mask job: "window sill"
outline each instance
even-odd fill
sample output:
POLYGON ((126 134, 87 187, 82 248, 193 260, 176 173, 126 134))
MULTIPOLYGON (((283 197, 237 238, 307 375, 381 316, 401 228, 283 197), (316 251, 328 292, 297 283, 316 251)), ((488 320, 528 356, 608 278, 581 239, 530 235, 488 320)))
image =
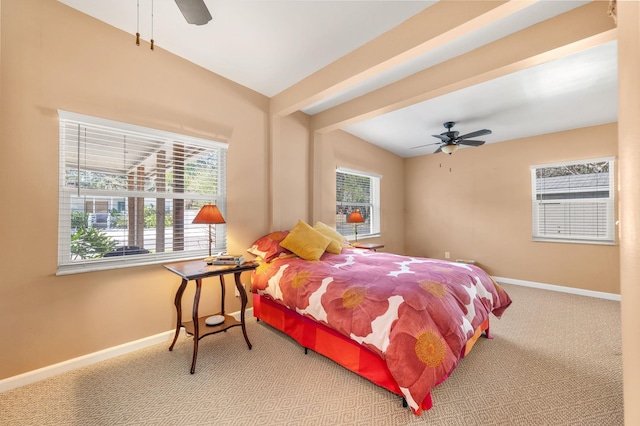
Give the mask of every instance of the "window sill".
MULTIPOLYGON (((358 234, 358 242, 359 242, 363 240, 368 240, 381 237, 381 234, 370 234, 364 235, 358 234)), ((355 235, 344 237, 351 241, 353 240, 355 243, 355 235)))
POLYGON ((127 256, 130 258, 124 259, 119 258, 107 261, 103 260, 95 262, 87 262, 76 264, 59 265, 55 275, 60 276, 91 272, 104 271, 131 267, 152 265, 169 263, 179 261, 184 261, 201 259, 207 256, 201 254, 185 257, 169 257, 159 258, 155 256, 151 259, 147 258, 143 259, 139 258, 132 258, 135 256, 127 256))

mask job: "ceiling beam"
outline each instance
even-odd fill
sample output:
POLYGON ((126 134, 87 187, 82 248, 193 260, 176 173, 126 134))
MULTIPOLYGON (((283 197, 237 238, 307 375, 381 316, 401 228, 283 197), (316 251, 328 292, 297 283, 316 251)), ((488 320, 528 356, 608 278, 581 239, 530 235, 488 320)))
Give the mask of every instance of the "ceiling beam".
POLYGON ((312 116, 311 126, 314 131, 325 132, 330 131, 455 91, 581 51, 616 39, 615 25, 607 14, 607 6, 605 2, 593 2, 545 21, 462 55, 412 75, 406 78, 312 116))
POLYGON ((271 99, 271 114, 279 116, 288 115, 361 82, 366 80, 466 34, 471 33, 493 22, 523 9, 538 1, 476 1, 442 0, 412 17, 403 23, 281 92, 271 99))

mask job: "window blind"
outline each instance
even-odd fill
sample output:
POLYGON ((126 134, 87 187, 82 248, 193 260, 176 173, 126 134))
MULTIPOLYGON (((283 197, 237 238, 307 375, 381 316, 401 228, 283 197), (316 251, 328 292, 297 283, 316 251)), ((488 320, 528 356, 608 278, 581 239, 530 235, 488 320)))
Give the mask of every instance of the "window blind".
POLYGON ((336 173, 336 230, 347 238, 353 238, 355 234, 354 224, 346 222, 350 213, 358 208, 366 222, 357 224, 359 237, 380 235, 380 185, 381 175, 342 168, 337 168, 336 173))
MULTIPOLYGON (((224 216, 226 215, 226 144, 63 111, 59 111, 60 145, 59 252, 58 274, 170 261, 208 255, 209 243, 208 226, 191 223, 201 206, 210 202, 216 204, 224 216)), ((214 232, 214 251, 226 251, 226 225, 211 225, 214 232)))
POLYGON ((614 228, 614 202, 615 194, 613 180, 614 163, 613 158, 605 158, 575 162, 549 164, 531 167, 532 185, 532 200, 533 236, 534 240, 598 243, 615 243, 614 228))

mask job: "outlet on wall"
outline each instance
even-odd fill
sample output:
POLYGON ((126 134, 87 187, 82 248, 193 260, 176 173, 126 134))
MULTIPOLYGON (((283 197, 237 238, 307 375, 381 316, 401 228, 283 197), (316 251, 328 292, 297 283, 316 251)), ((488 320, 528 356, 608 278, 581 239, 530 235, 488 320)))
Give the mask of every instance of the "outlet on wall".
POLYGON ((445 254, 445 259, 450 259, 450 252, 446 251, 445 254))

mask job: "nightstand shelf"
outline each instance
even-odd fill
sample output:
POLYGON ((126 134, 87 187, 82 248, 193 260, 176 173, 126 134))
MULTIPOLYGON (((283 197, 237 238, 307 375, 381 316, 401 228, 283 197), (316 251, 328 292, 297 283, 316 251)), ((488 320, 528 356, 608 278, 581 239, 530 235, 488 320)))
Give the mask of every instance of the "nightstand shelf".
MULTIPOLYGON (((224 322, 212 326, 206 324, 206 319, 211 315, 203 316, 198 318, 198 325, 199 333, 198 339, 201 339, 206 336, 224 331, 232 327, 240 326, 244 325, 232 316, 219 312, 214 315, 224 315, 224 322)), ((194 321, 189 321, 187 322, 182 322, 181 326, 185 328, 185 332, 190 335, 195 336, 194 321)))

